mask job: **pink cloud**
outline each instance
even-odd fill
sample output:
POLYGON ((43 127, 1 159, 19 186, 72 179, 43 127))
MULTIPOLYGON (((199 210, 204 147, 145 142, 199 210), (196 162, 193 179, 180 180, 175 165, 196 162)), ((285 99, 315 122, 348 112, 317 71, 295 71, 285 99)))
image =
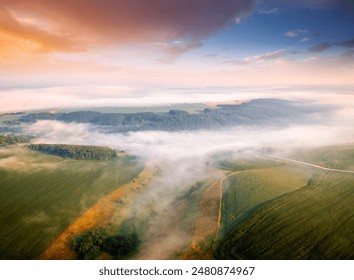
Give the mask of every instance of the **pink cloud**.
POLYGON ((1 19, 0 24, 0 31, 17 38, 33 42, 39 46, 38 50, 45 52, 52 51, 73 52, 96 47, 142 43, 167 42, 167 53, 179 54, 199 46, 201 41, 230 24, 234 23, 235 19, 250 13, 254 6, 255 1, 243 0, 149 0, 93 0, 89 1, 85 0, 34 0, 18 1, 0 0, 1 19), (176 40, 186 41, 186 46, 172 47, 168 44, 176 40))

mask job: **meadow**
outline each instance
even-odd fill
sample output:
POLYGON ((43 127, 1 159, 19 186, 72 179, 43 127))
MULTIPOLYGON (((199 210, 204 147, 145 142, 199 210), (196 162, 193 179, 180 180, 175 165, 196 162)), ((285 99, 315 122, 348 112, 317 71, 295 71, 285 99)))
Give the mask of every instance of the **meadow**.
POLYGON ((0 218, 2 225, 0 231, 0 259, 36 259, 48 245, 77 217, 101 198, 138 176, 143 167, 134 158, 124 157, 106 161, 80 161, 45 155, 27 149, 23 147, 13 147, 0 149, 0 196, 2 201, 0 205, 0 218))
MULTIPOLYGON (((222 234, 215 247, 214 255, 218 259, 353 259, 354 235, 352 229, 354 225, 353 187, 354 183, 354 175, 350 174, 328 171, 295 163, 277 162, 282 167, 244 171, 229 177, 224 183, 222 214, 222 234)), ((354 150, 348 146, 338 146, 306 150, 288 156, 294 158, 331 167, 351 167, 354 160, 351 156, 354 150)))
POLYGON ((339 145, 323 147, 319 147, 311 149, 300 149, 291 155, 292 158, 305 161, 307 162, 317 164, 326 167, 337 169, 354 170, 354 146, 351 144, 344 145, 339 145))
POLYGON ((311 177, 311 172, 305 172, 301 169, 284 166, 277 166, 264 169, 252 169, 243 171, 227 177, 223 182, 222 197, 223 195, 222 204, 221 229, 219 233, 221 237, 247 219, 258 209, 273 199, 293 191, 302 187, 306 186, 311 177))

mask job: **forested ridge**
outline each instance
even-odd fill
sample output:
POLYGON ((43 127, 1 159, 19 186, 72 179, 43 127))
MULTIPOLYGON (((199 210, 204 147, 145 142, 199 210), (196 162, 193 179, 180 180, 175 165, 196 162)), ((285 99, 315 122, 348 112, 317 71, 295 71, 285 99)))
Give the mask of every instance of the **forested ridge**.
POLYGON ((11 145, 24 143, 28 143, 30 141, 29 138, 22 136, 8 136, 0 135, 0 146, 11 145))
POLYGON ((66 122, 89 123, 97 125, 109 127, 112 132, 122 132, 152 130, 173 131, 187 130, 214 129, 229 127, 240 125, 285 125, 289 123, 308 121, 312 114, 320 112, 323 108, 311 106, 307 106, 301 103, 276 99, 258 99, 236 105, 219 105, 215 108, 208 108, 198 113, 192 114, 182 110, 171 110, 165 113, 143 112, 145 113, 104 113, 93 111, 79 111, 67 113, 45 113, 31 114, 24 116, 20 119, 23 122, 32 123, 41 120, 54 120, 66 122))

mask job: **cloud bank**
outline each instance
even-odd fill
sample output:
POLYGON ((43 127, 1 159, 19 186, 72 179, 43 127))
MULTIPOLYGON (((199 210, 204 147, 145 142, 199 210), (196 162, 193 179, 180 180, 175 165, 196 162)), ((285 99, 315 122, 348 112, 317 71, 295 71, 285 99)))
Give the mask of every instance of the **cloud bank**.
MULTIPOLYGON (((343 114, 339 113, 335 118, 329 117, 324 124, 295 125, 287 128, 268 127, 236 128, 216 132, 212 131, 188 131, 176 132, 154 131, 131 132, 126 134, 106 134, 97 127, 88 124, 66 123, 55 121, 39 121, 28 128, 26 132, 39 137, 34 142, 41 143, 52 143, 109 146, 118 149, 122 149, 140 156, 146 160, 157 160, 163 162, 176 162, 188 159, 192 161, 192 165, 196 165, 198 159, 205 160, 213 154, 244 149, 257 149, 268 146, 289 148, 299 146, 316 146, 327 145, 342 142, 350 142, 353 138, 353 133, 348 130, 349 123, 354 119, 352 118, 346 122, 342 122, 343 114)), ((349 111, 344 111, 345 115, 350 116, 349 111)), ((353 111, 351 117, 354 117, 353 111)))
MULTIPOLYGON (((208 103, 220 103, 233 101, 237 100, 242 101, 259 98, 277 98, 284 99, 326 103, 331 104, 338 104, 345 107, 354 105, 353 91, 352 87, 328 87, 295 87, 282 86, 276 87, 266 86, 254 87, 180 87, 125 87, 113 86, 77 86, 19 89, 4 89, 0 90, 0 114, 2 113, 44 109, 87 108, 110 107, 126 107, 133 106, 140 107, 159 106, 175 104, 208 103)), ((267 56, 277 55, 280 53, 274 53, 267 56)))

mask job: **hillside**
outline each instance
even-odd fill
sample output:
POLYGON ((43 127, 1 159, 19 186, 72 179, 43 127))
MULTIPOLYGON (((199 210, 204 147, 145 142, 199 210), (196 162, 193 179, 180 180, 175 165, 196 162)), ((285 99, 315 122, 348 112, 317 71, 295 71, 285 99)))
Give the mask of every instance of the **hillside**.
POLYGON ((139 175, 143 166, 131 157, 122 157, 107 161, 71 160, 35 152, 28 149, 12 147, 8 149, 3 149, 0 154, 0 196, 2 200, 0 206, 0 218, 1 222, 0 233, 0 259, 36 259, 48 247, 55 238, 71 224, 74 220, 102 198, 121 188, 125 184, 133 180, 139 175))
POLYGON ((29 139, 25 137, 21 136, 6 136, 0 135, 0 146, 12 145, 16 144, 27 143, 29 142, 29 139))
MULTIPOLYGON (((326 170, 298 162, 280 161, 269 161, 275 167, 241 172, 225 180, 223 195, 222 220, 222 234, 215 247, 214 255, 216 259, 291 259, 313 259, 317 260, 328 259, 353 259, 353 253, 353 209, 353 202, 354 197, 353 188, 354 178, 353 174, 326 170)), ((292 155, 291 157, 317 163, 325 167, 332 166, 343 168, 352 167, 352 155, 354 150, 351 145, 343 145, 303 150, 292 155)))
POLYGON ((216 249, 214 256, 218 259, 328 259, 353 259, 353 235, 352 231, 353 225, 353 193, 352 188, 354 180, 353 175, 348 175, 328 173, 323 173, 318 176, 309 187, 305 187, 273 200, 260 209, 242 224, 234 229, 231 233, 221 240, 216 249))
POLYGON ((301 123, 310 121, 313 113, 319 113, 325 109, 318 106, 309 106, 301 103, 276 99, 259 99, 240 104, 232 105, 219 105, 215 108, 207 108, 197 113, 191 113, 181 110, 171 110, 165 113, 151 112, 127 113, 103 113, 95 111, 81 111, 65 113, 43 113, 31 114, 21 117, 20 121, 27 123, 33 123, 39 120, 54 120, 66 122, 88 123, 108 127, 111 132, 122 132, 152 130, 171 131, 208 129, 216 129, 244 125, 286 125, 290 123, 301 123))

